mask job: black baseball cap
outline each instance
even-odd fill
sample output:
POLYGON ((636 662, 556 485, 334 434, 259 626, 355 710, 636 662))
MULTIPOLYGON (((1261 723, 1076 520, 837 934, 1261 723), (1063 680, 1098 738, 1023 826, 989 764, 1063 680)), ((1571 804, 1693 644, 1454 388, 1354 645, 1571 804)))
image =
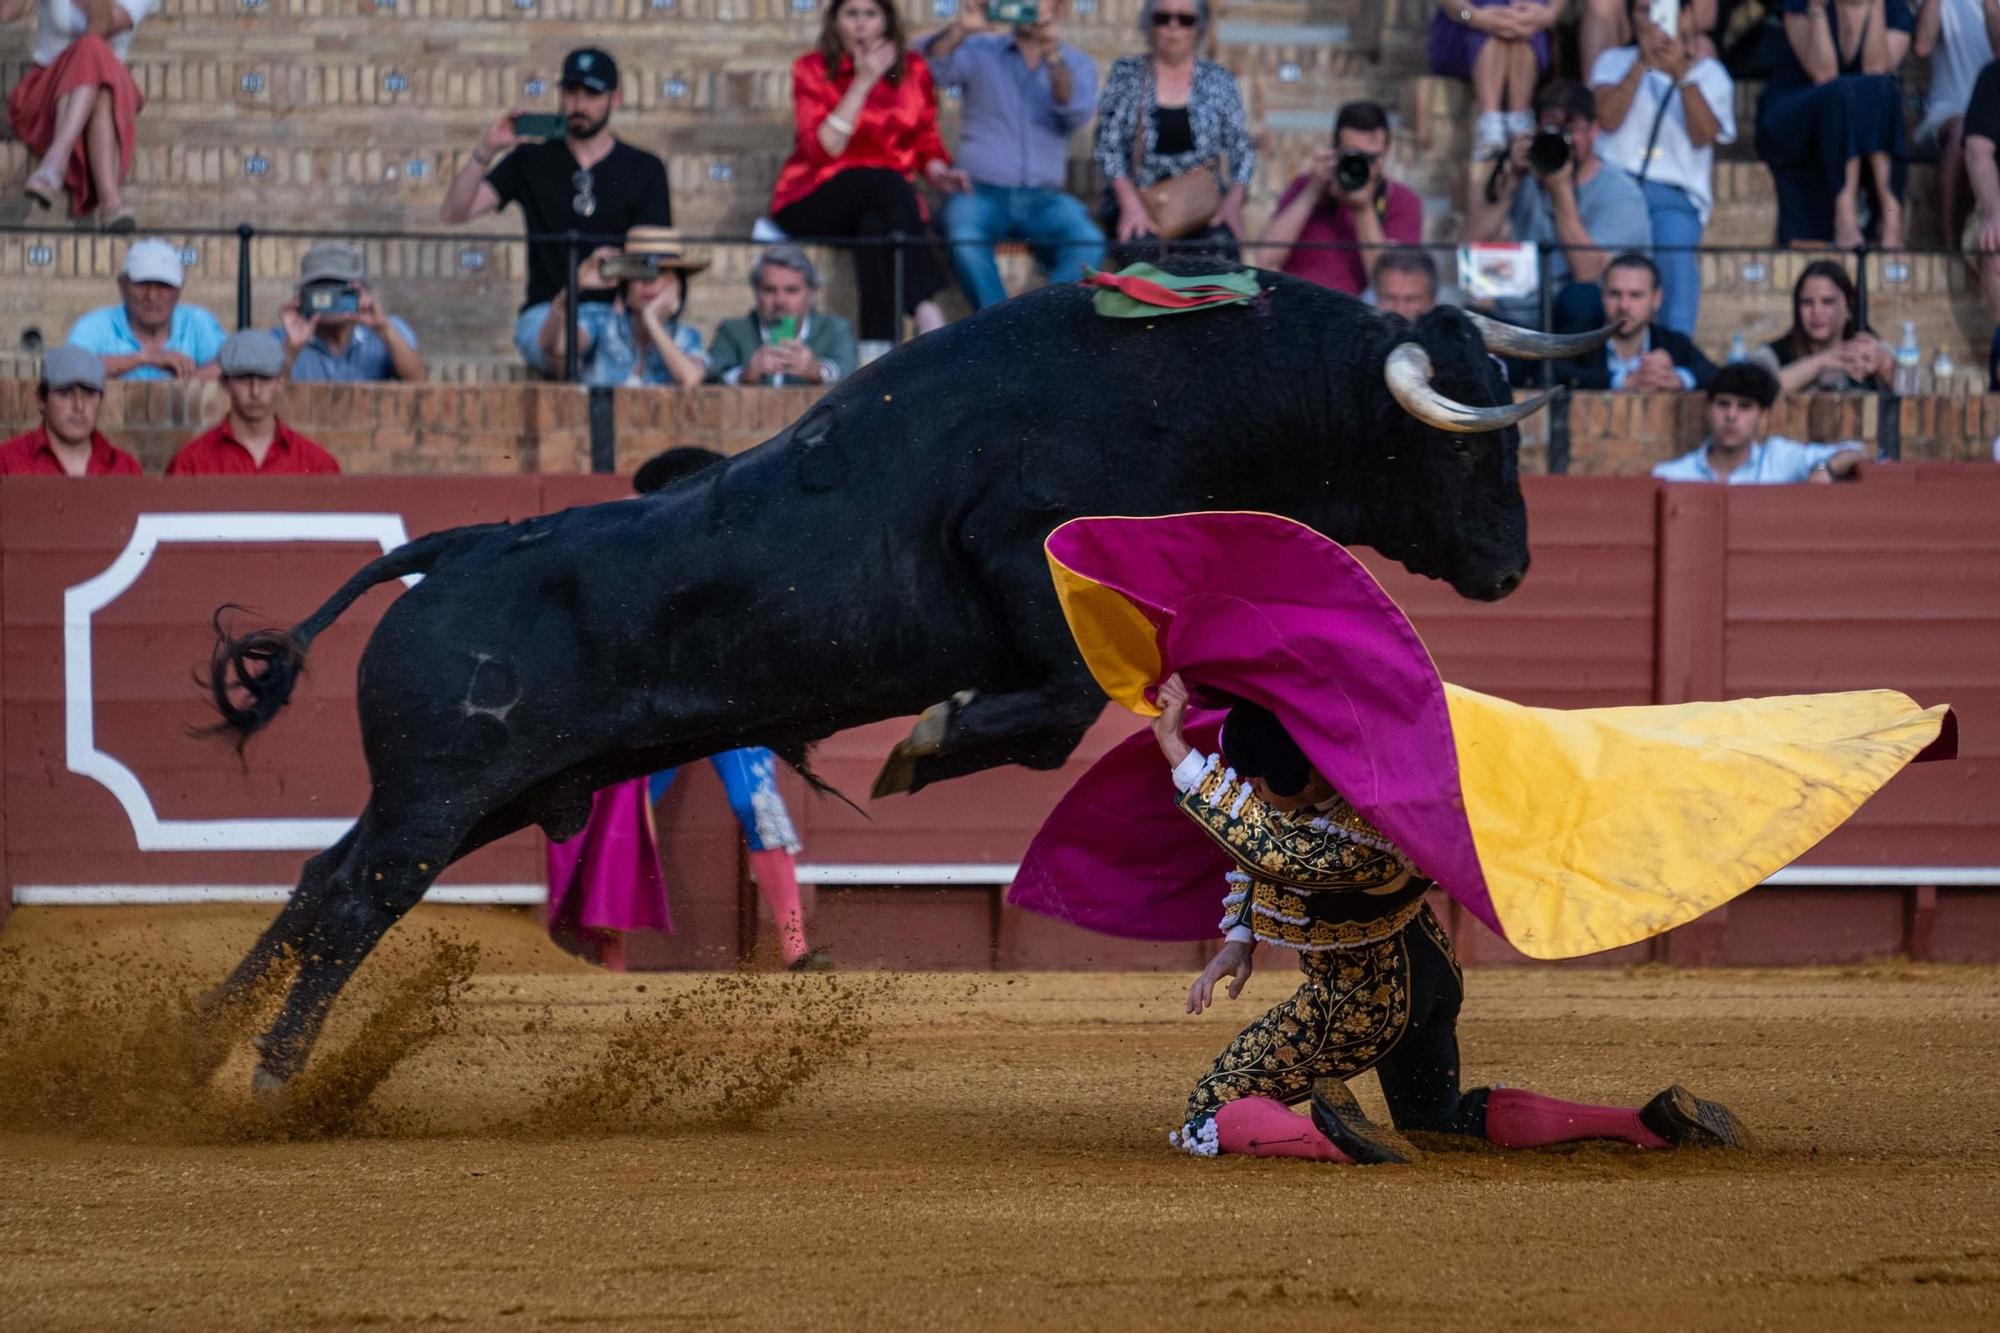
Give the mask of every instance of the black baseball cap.
POLYGON ((619 86, 619 70, 612 56, 599 48, 581 48, 568 54, 563 63, 560 80, 562 86, 580 87, 596 93, 610 92, 619 86))

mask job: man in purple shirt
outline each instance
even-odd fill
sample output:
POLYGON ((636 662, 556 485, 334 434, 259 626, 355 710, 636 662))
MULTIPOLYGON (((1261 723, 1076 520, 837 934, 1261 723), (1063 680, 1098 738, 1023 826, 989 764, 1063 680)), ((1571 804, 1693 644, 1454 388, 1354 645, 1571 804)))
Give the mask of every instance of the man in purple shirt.
POLYGON ((1422 242, 1423 204, 1412 190, 1387 179, 1383 169, 1392 140, 1386 112, 1376 102, 1356 101, 1343 106, 1337 116, 1331 146, 1316 151, 1307 172, 1291 182, 1260 239, 1256 262, 1355 296, 1364 291, 1378 247, 1414 247, 1422 242), (1342 157, 1367 163, 1366 177, 1343 185, 1339 169, 1342 157))
POLYGON ((984 0, 962 0, 955 24, 918 43, 937 85, 963 88, 962 130, 957 162, 973 181, 972 192, 948 196, 941 210, 941 221, 958 281, 975 310, 1000 302, 1007 296, 993 255, 996 242, 1012 239, 1026 242, 1052 284, 1080 280, 1085 266, 1102 263, 1104 238, 1082 201, 1064 192, 1067 140, 1093 118, 1098 92, 1098 72, 1086 54, 1062 42, 1055 29, 1063 0, 1044 0, 1035 21, 1004 32, 990 31, 984 0))

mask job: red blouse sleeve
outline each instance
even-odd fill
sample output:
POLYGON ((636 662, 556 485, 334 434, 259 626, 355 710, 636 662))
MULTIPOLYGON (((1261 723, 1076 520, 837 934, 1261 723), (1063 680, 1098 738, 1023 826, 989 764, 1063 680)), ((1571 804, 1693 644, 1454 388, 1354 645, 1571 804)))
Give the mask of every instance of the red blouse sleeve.
POLYGON ((818 164, 832 161, 819 141, 817 132, 821 124, 839 103, 841 94, 828 73, 823 56, 816 50, 801 56, 792 64, 795 131, 795 153, 801 160, 818 164))
POLYGON ((914 173, 920 177, 929 161, 940 160, 950 164, 952 159, 938 131, 936 88, 927 63, 919 54, 912 52, 906 58, 905 79, 918 99, 920 121, 916 135, 914 173))

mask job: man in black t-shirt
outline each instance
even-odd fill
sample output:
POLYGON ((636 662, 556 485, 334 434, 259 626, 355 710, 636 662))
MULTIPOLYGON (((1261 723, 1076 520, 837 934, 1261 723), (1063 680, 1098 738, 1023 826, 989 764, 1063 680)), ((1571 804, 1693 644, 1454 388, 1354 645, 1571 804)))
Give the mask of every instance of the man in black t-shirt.
MULTIPOLYGON (((564 138, 526 141, 514 132, 515 108, 490 127, 450 185, 441 212, 446 224, 470 221, 512 203, 520 203, 529 236, 580 232, 596 248, 615 253, 626 232, 635 225, 671 226, 672 219, 667 172, 661 158, 617 140, 608 129, 611 112, 622 103, 617 65, 609 54, 593 47, 571 51, 563 62, 559 105, 566 124, 564 138)), ((565 287, 568 248, 561 240, 529 241, 527 295, 515 326, 514 343, 531 369, 554 378, 562 368, 546 364, 540 350, 540 332, 554 296, 565 287)), ((580 300, 609 299, 611 292, 579 292, 580 300)))
POLYGON ((1996 163, 1996 152, 2000 150, 2000 61, 1988 63, 1979 75, 1968 103, 1964 124, 1964 162, 1976 204, 1963 236, 1963 245, 1979 276, 1981 293, 1988 318, 1996 324, 1989 356, 1989 389, 2000 385, 2000 163, 1996 163))

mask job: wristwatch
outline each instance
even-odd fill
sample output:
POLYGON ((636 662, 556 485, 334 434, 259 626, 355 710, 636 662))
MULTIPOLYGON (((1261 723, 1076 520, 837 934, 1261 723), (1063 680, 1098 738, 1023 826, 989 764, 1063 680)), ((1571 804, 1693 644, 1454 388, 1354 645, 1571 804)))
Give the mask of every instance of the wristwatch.
POLYGON ((1466 7, 1462 7, 1458 10, 1457 19, 1462 24, 1469 25, 1473 12, 1472 8, 1466 7))

